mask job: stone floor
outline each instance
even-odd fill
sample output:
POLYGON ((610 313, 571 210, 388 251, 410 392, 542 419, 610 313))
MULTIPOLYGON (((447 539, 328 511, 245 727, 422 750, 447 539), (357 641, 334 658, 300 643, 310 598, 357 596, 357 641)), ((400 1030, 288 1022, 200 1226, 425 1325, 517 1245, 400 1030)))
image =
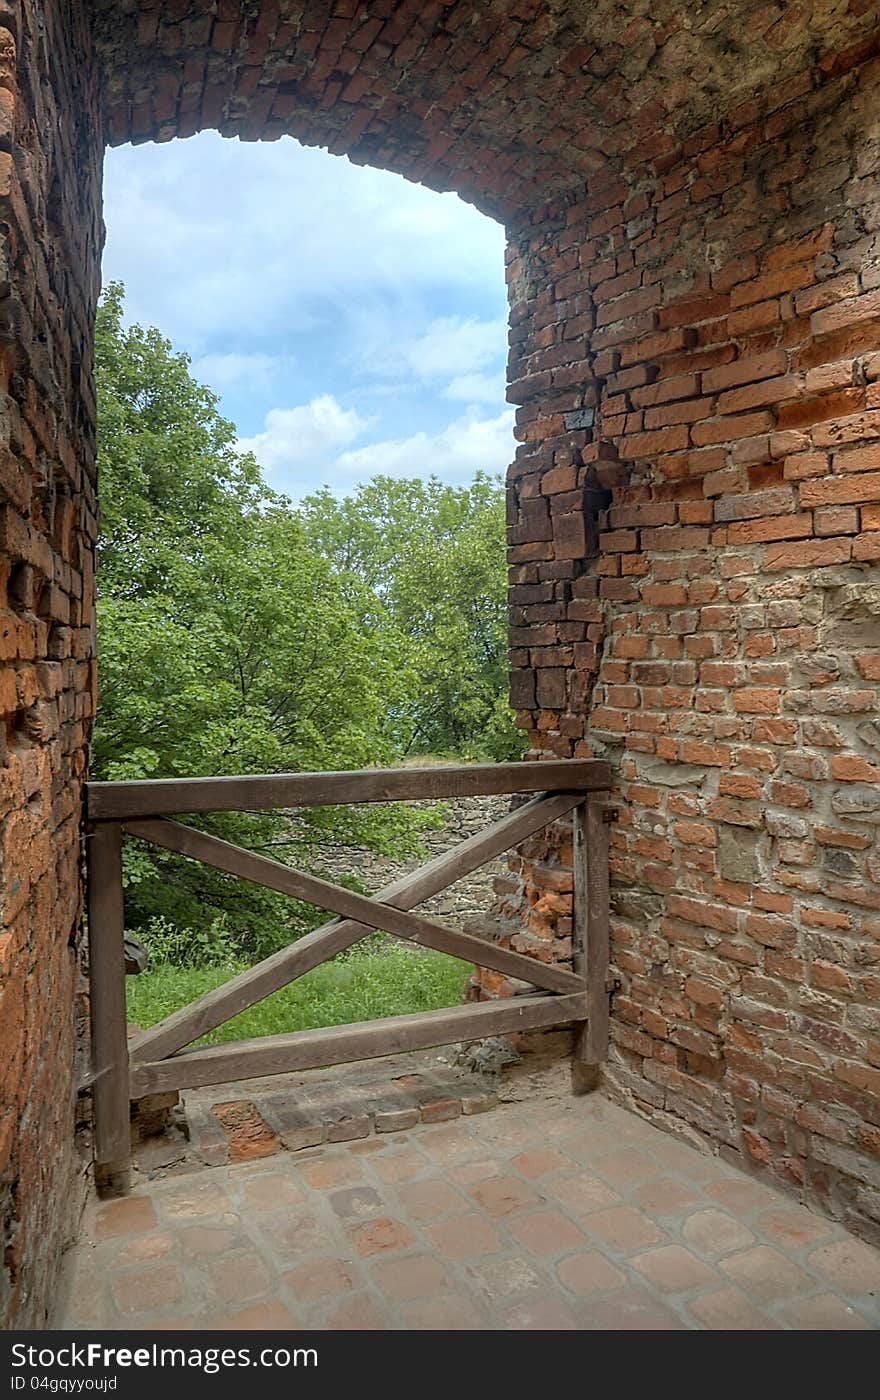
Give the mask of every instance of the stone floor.
POLYGON ((92 1206, 71 1266, 61 1326, 75 1328, 566 1329, 867 1329, 880 1327, 880 1252, 725 1163, 689 1148, 597 1095, 546 1102, 520 1102, 452 1122, 152 1181, 126 1199, 92 1206))

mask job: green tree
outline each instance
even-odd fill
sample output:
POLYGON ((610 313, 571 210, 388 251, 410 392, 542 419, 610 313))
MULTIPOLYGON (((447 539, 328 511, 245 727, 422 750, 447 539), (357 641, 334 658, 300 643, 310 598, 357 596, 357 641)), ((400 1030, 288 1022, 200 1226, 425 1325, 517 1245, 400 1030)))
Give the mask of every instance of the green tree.
POLYGON ((381 475, 342 501, 326 490, 306 498, 299 509, 310 543, 341 571, 368 584, 379 607, 406 640, 407 654, 419 680, 406 713, 408 751, 498 760, 521 756, 524 746, 507 701, 507 578, 503 542, 505 530, 504 495, 500 481, 479 473, 468 487, 451 487, 434 478, 395 480, 381 475))
MULTIPOLYGON (((99 704, 91 769, 95 778, 171 777, 266 771, 308 771, 392 763, 403 749, 417 676, 406 655, 406 640, 370 586, 317 549, 288 501, 267 490, 252 457, 236 452, 234 426, 218 414, 216 396, 193 379, 188 362, 156 330, 123 326, 123 289, 113 284, 103 298, 98 318, 99 467, 102 507, 99 565, 99 704)), ((311 911, 179 859, 135 846, 125 858, 130 925, 147 928, 157 918, 195 933, 215 926, 238 954, 260 955, 315 919, 311 911)), ((304 859, 320 838, 355 839, 382 849, 414 847, 420 817, 398 807, 310 810, 291 819, 278 814, 222 814, 204 821, 206 828, 255 848, 275 847, 304 859)))

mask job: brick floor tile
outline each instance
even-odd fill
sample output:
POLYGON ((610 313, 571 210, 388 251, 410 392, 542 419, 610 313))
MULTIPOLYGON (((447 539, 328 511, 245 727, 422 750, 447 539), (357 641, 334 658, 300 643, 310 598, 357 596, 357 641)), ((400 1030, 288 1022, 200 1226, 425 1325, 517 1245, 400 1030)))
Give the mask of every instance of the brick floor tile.
POLYGON ((615 1134, 618 1142, 622 1137, 635 1144, 640 1143, 651 1146, 663 1135, 659 1129, 638 1114, 634 1113, 614 1102, 599 1095, 589 1100, 594 1108, 594 1120, 615 1134))
POLYGON ((810 1292, 814 1289, 816 1283, 799 1266, 774 1249, 762 1244, 722 1260, 719 1266, 734 1282, 738 1284, 758 1303, 764 1304, 810 1292))
POLYGON ((286 1205, 302 1203, 305 1198, 304 1193, 290 1175, 276 1171, 259 1173, 244 1183, 242 1194, 242 1203, 253 1210, 276 1209, 286 1205))
POLYGON ((187 1259, 197 1260, 225 1253, 240 1246, 247 1241, 239 1222, 235 1224, 215 1224, 195 1225, 180 1229, 176 1233, 183 1256, 187 1259))
POLYGON ((698 1151, 687 1144, 678 1141, 658 1129, 650 1148, 651 1154, 662 1168, 682 1173, 699 1184, 730 1179, 731 1171, 719 1158, 698 1151))
POLYGON ((586 1297, 596 1293, 608 1291, 622 1286, 626 1281, 625 1275, 602 1254, 594 1249, 567 1256, 557 1267, 557 1275, 561 1283, 568 1289, 580 1297, 586 1297))
POLYGON ((797 1330, 872 1330, 872 1323, 834 1294, 823 1294, 790 1302, 780 1309, 780 1315, 791 1328, 797 1330))
POLYGON ((517 1216, 508 1226, 510 1234, 523 1246, 540 1257, 558 1254, 562 1251, 582 1247, 585 1243, 583 1234, 576 1225, 560 1212, 550 1209, 517 1216))
POLYGON ((532 1205, 540 1203, 542 1198, 532 1187, 511 1176, 501 1176, 487 1179, 474 1185, 471 1189, 471 1194, 490 1215, 497 1218, 511 1214, 532 1205))
POLYGON ((75 1256, 72 1274, 69 1280, 67 1304, 64 1326, 67 1330, 85 1327, 94 1328, 108 1327, 108 1281, 105 1270, 96 1269, 91 1252, 80 1249, 75 1256))
POLYGON ((463 1185, 471 1185, 479 1181, 503 1174, 506 1164, 497 1158, 481 1158, 457 1164, 452 1164, 447 1169, 447 1174, 449 1178, 463 1185))
POLYGON ((580 1220, 590 1215, 597 1210, 606 1209, 620 1203, 621 1198, 614 1190, 585 1171, 581 1171, 566 1177, 558 1177, 541 1184, 548 1197, 552 1196, 564 1206, 566 1210, 580 1220))
POLYGON ((361 1330, 367 1331, 386 1330, 389 1326, 389 1319, 377 1307, 370 1297, 362 1295, 350 1299, 321 1314, 319 1324, 323 1329, 332 1330, 354 1331, 361 1330))
POLYGON ((376 1153, 384 1151, 386 1146, 385 1142, 375 1137, 369 1137, 369 1138, 352 1142, 348 1149, 353 1156, 371 1156, 376 1153))
MULTIPOLYGON (((532 1145, 542 1145, 545 1134, 536 1133, 533 1144, 523 1122, 518 1116, 510 1114, 509 1109, 503 1109, 500 1113, 491 1115, 481 1123, 480 1141, 484 1146, 488 1144, 491 1149, 501 1153, 518 1151, 532 1145)), ((474 1128, 471 1121, 468 1126, 474 1128)))
POLYGON ((114 1255, 114 1264, 123 1266, 129 1264, 164 1258, 173 1251, 175 1244, 175 1236, 170 1233, 155 1233, 137 1237, 124 1244, 114 1255))
POLYGON ((745 1213, 754 1210, 771 1207, 780 1203, 779 1195, 758 1183, 754 1182, 743 1176, 738 1176, 709 1183, 706 1187, 706 1194, 733 1211, 745 1213))
POLYGON ((379 1214, 385 1209, 385 1204, 377 1191, 372 1186, 360 1185, 333 1191, 329 1197, 329 1202, 335 1214, 344 1219, 361 1219, 379 1214))
POLYGON ((502 1245, 496 1233, 486 1221, 475 1215, 464 1215, 426 1227, 425 1233, 434 1248, 445 1257, 459 1259, 469 1259, 498 1252, 502 1245))
POLYGON ((730 1286, 711 1291, 689 1301, 687 1305, 688 1310, 706 1330, 778 1330, 778 1325, 763 1308, 758 1308, 740 1288, 730 1286))
POLYGON ((630 1262, 653 1286, 664 1292, 678 1293, 709 1285, 719 1279, 712 1268, 681 1245, 671 1244, 635 1256, 630 1262))
POLYGON ((632 1192, 632 1201, 645 1211, 663 1216, 680 1216, 703 1200, 703 1195, 696 1183, 688 1181, 680 1181, 664 1176, 659 1176, 638 1187, 632 1192))
POLYGON ((152 1313, 184 1300, 183 1278, 180 1269, 172 1263, 162 1262, 141 1265, 114 1274, 111 1280, 111 1290, 117 1306, 123 1314, 152 1313))
POLYGON ((442 1178, 436 1177, 419 1182, 401 1185, 397 1192, 398 1199, 407 1213, 417 1220, 433 1220, 449 1214, 467 1209, 469 1204, 461 1194, 442 1178))
POLYGON ((306 1256, 319 1256, 335 1252, 335 1242, 333 1237, 315 1217, 305 1212, 294 1210, 289 1215, 277 1216, 261 1215, 257 1223, 263 1243, 281 1261, 292 1260, 306 1256))
POLYGON ((687 1243, 700 1252, 715 1258, 743 1249, 755 1242, 755 1237, 751 1230, 728 1213, 713 1207, 696 1211, 687 1217, 681 1227, 682 1234, 687 1243))
POLYGON ((644 1213, 631 1206, 623 1205, 591 1214, 587 1223, 588 1229, 621 1253, 629 1253, 653 1244, 660 1244, 667 1238, 664 1231, 644 1213))
POLYGON ((593 1158, 591 1169, 598 1175, 618 1188, 626 1189, 659 1175, 658 1166, 654 1158, 634 1147, 625 1147, 593 1158))
POLYGON ((677 1315, 645 1289, 632 1286, 604 1297, 587 1300, 581 1306, 581 1321, 583 1326, 591 1330, 606 1331, 629 1330, 683 1330, 684 1325, 677 1315))
POLYGON ((406 1330, 490 1330, 491 1324, 486 1314, 473 1301, 459 1298, 433 1298, 405 1304, 401 1308, 401 1316, 406 1330))
POLYGON ((303 1167, 302 1174, 306 1183, 315 1190, 327 1190, 363 1181, 363 1171, 358 1159, 349 1153, 314 1161, 303 1167))
POLYGON ((592 1165, 598 1155, 616 1149, 620 1144, 619 1136, 594 1125, 590 1125, 565 1134, 555 1139, 555 1145, 576 1161, 592 1165))
POLYGON ((474 1151, 475 1143, 469 1132, 457 1126, 453 1127, 444 1127, 423 1132, 419 1138, 420 1146, 437 1162, 446 1163, 474 1151))
POLYGON ((511 1165, 521 1174, 530 1179, 536 1179, 574 1167, 572 1159, 552 1149, 537 1148, 519 1154, 513 1158, 511 1165))
POLYGON ((200 1325, 212 1330, 236 1331, 241 1330, 278 1330, 287 1331, 302 1325, 302 1320, 294 1311, 278 1301, 266 1300, 216 1316, 209 1315, 200 1325))
POLYGON ((212 1261, 206 1268, 209 1294, 218 1303, 231 1304, 243 1303, 266 1296, 270 1286, 269 1274, 259 1255, 252 1251, 243 1254, 225 1255, 212 1261))
POLYGON ((452 1291, 454 1283, 445 1265, 427 1253, 395 1259, 380 1259, 372 1265, 372 1276, 383 1293, 392 1300, 401 1301, 452 1291))
POLYGON ((404 1249, 416 1241, 413 1232, 402 1222, 386 1217, 380 1217, 369 1221, 356 1227, 352 1232, 352 1240, 358 1253, 363 1257, 404 1249))
POLYGON ((880 1291, 880 1253, 857 1239, 848 1238, 824 1245, 811 1252, 808 1258, 808 1266, 840 1292, 851 1295, 867 1292, 880 1291))
POLYGON ((220 1216, 235 1213, 229 1194, 213 1179, 210 1171, 193 1176, 176 1179, 173 1184, 163 1183, 161 1190, 156 1192, 154 1199, 158 1211, 166 1221, 178 1221, 209 1216, 220 1216))
POLYGON ((324 1259, 302 1264, 282 1275, 282 1282, 291 1292, 297 1303, 306 1303, 349 1293, 357 1284, 360 1275, 355 1266, 337 1259, 324 1259))
POLYGON ((528 1331, 559 1330, 578 1330, 578 1321, 570 1306, 558 1297, 548 1296, 530 1299, 519 1302, 503 1314, 503 1325, 507 1330, 528 1331))
POLYGON ((500 1258, 476 1261, 468 1267, 468 1273, 473 1279, 477 1288, 490 1300, 495 1301, 547 1288, 547 1278, 534 1262, 523 1255, 513 1256, 508 1255, 500 1258))
POLYGON ((797 1205, 777 1207, 763 1213, 754 1220, 754 1227, 780 1247, 796 1249, 819 1241, 834 1233, 834 1224, 797 1205))
POLYGON ((392 1184, 411 1180, 428 1171, 430 1164, 421 1152, 410 1146, 397 1146, 371 1159, 370 1167, 383 1181, 392 1184))
POLYGON ((117 1238, 124 1235, 139 1234, 154 1227, 157 1223, 155 1209, 151 1199, 144 1195, 131 1195, 126 1197, 110 1201, 100 1207, 94 1220, 94 1236, 99 1241, 110 1238, 117 1238))

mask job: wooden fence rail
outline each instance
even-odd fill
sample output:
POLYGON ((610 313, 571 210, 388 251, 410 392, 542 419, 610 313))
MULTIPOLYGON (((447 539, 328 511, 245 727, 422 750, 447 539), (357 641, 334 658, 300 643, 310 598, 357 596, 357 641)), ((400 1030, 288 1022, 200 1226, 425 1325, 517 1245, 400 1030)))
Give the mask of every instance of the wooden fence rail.
POLYGON ((109 1189, 126 1190, 130 1161, 130 1101, 148 1094, 311 1068, 535 1028, 574 1024, 576 1063, 595 1067, 605 1058, 608 1032, 608 830, 602 796, 610 784, 609 765, 592 759, 535 763, 467 765, 354 772, 86 784, 95 1152, 100 1181, 109 1189), (121 853, 124 834, 313 904, 339 916, 127 1041, 123 945, 124 920, 121 853), (167 819, 169 814, 379 802, 507 793, 538 794, 498 821, 369 897, 167 819), (374 931, 380 930, 511 976, 525 985, 523 996, 368 1022, 191 1048, 206 1033, 374 931), (574 827, 573 969, 542 962, 412 912, 417 905, 569 813, 574 827))

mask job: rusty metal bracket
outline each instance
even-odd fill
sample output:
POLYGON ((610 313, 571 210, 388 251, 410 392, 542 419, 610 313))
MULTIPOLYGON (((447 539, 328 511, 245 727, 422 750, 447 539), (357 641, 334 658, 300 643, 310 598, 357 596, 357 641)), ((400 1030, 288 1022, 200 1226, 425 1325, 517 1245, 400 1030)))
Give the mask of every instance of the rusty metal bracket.
POLYGON ((608 824, 612 824, 619 821, 619 809, 615 807, 606 807, 602 808, 602 821, 608 824))

